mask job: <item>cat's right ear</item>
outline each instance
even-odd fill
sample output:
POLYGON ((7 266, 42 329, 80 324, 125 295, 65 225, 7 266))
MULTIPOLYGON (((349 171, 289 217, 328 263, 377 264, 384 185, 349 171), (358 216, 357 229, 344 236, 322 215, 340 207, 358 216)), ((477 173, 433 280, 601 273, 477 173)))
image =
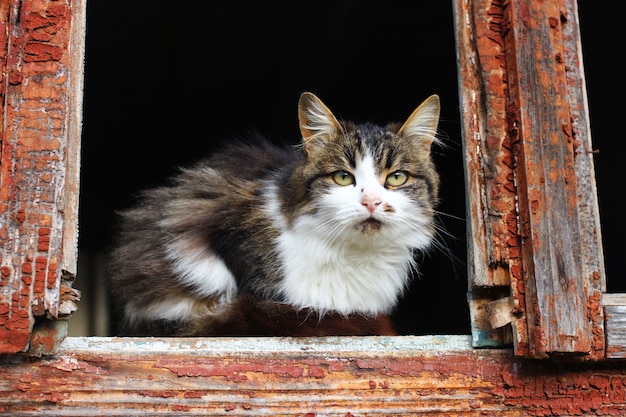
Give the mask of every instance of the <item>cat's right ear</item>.
POLYGON ((437 140, 437 131, 440 114, 440 100, 438 95, 434 94, 424 100, 413 112, 402 126, 398 132, 401 137, 411 138, 416 139, 416 143, 420 146, 423 151, 430 152, 431 143, 437 140))
POLYGON ((298 104, 298 114, 299 124, 305 151, 309 154, 317 138, 329 138, 334 136, 343 131, 341 125, 326 105, 315 95, 309 92, 305 92, 301 94, 298 104))

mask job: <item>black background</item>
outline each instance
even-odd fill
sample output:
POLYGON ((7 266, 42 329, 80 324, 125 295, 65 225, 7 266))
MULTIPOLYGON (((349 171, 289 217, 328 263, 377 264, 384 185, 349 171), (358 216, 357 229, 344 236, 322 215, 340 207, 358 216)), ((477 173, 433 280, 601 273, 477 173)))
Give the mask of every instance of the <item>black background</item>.
MULTIPOLYGON (((120 3, 100 1, 88 2, 80 215, 80 256, 103 252, 109 243, 115 210, 132 205, 134 192, 162 183, 167 176, 211 151, 215 145, 228 138, 255 129, 281 144, 299 142, 296 106, 301 91, 314 91, 339 118, 376 122, 403 121, 423 99, 436 92, 442 102, 441 130, 446 147, 435 149, 435 159, 442 177, 441 225, 447 232, 438 237, 444 249, 434 249, 422 259, 421 277, 415 280, 395 314, 404 334, 465 334, 470 332, 466 298, 465 199, 460 131, 457 72, 451 1, 423 2, 371 2, 353 1, 291 2, 280 5, 268 2, 182 2, 159 0, 120 3)), ((581 3, 581 16, 588 83, 595 146, 602 151, 597 157, 597 173, 603 222, 610 225, 621 219, 609 209, 618 207, 615 172, 610 173, 618 138, 611 138, 618 115, 604 104, 604 90, 616 95, 618 81, 606 76, 605 58, 614 61, 615 53, 605 57, 597 46, 601 40, 590 28, 603 11, 589 0, 581 3)), ((604 227, 608 274, 616 274, 616 265, 609 260, 625 248, 616 235, 622 228, 604 227)), ((623 289, 623 285, 609 280, 611 290, 623 289)), ((87 288, 79 271, 77 286, 87 288)))

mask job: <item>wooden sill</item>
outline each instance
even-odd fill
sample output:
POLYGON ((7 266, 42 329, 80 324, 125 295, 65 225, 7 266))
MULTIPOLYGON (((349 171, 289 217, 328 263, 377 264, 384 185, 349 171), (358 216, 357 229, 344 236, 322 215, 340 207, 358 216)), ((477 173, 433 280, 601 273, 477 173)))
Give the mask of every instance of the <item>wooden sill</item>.
POLYGON ((623 367, 613 362, 564 364, 515 358, 511 349, 471 349, 471 336, 401 336, 391 337, 266 338, 160 338, 72 337, 64 339, 57 355, 33 360, 25 354, 0 356, 0 415, 93 416, 133 415, 306 416, 393 416, 422 415, 492 416, 612 414, 621 416, 626 412, 625 385, 612 383, 623 379, 623 367))

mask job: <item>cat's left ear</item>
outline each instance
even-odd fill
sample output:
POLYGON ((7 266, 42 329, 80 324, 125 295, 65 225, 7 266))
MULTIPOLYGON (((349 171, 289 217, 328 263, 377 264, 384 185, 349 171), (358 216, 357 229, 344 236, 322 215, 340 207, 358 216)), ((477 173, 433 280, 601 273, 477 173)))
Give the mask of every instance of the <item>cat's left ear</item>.
POLYGON ((425 151, 429 152, 432 144, 436 139, 437 132, 440 115, 440 100, 438 95, 434 94, 429 97, 420 104, 407 119, 397 133, 402 137, 411 138, 417 140, 419 145, 423 146, 425 151))
POLYGON ((323 138, 327 140, 344 131, 341 125, 326 105, 315 95, 309 92, 305 92, 301 94, 298 104, 298 114, 299 124, 305 150, 309 154, 317 138, 323 138))

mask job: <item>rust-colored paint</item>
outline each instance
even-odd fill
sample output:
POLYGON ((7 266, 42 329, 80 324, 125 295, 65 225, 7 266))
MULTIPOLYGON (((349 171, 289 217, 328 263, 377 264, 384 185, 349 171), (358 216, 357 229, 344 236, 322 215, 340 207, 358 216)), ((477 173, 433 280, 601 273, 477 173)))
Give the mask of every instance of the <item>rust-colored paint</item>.
MULTIPOLYGON (((591 155, 586 149, 590 143, 583 74, 580 62, 580 38, 577 25, 575 0, 532 2, 525 0, 496 1, 488 0, 454 1, 456 20, 468 191, 471 196, 482 196, 469 201, 470 232, 471 292, 499 297, 503 291, 496 286, 509 286, 518 318, 512 322, 515 351, 519 356, 539 358, 568 354, 572 357, 594 359, 604 357, 603 310, 596 308, 597 293, 602 291, 604 276, 595 185, 591 155)), ((490 329, 480 329, 484 332, 492 336, 490 329)))
POLYGON ((374 338, 266 339, 253 348, 256 341, 196 339, 110 339, 93 341, 70 339, 56 356, 33 361, 24 357, 0 358, 0 371, 4 377, 0 385, 0 412, 55 415, 164 415, 178 414, 274 416, 419 415, 474 416, 525 416, 624 415, 626 411, 626 368, 623 363, 606 362, 601 364, 555 363, 515 358, 510 350, 488 350, 420 348, 410 349, 415 339, 418 346, 426 338, 394 338, 374 338), (250 346, 241 351, 241 343, 250 346))
MULTIPOLYGON (((599 244, 586 237, 594 226, 589 219, 594 215, 588 210, 593 204, 580 204, 579 196, 596 192, 585 178, 591 174, 590 161, 575 157, 582 142, 571 140, 575 134, 588 140, 587 132, 575 132, 570 120, 581 117, 585 110, 578 102, 583 102, 584 89, 580 78, 565 73, 572 72, 574 57, 578 53, 577 28, 567 17, 576 5, 571 2, 551 2, 531 3, 511 0, 503 8, 507 30, 504 37, 506 66, 510 84, 508 92, 508 122, 519 145, 515 172, 520 223, 522 274, 528 340, 517 353, 538 358, 568 353, 587 358, 596 358, 604 356, 602 309, 590 310, 601 288, 590 276, 589 269, 600 270, 601 262, 583 263, 579 254, 600 253, 599 244)), ((522 333, 517 339, 524 340, 526 331, 522 333)))
POLYGON ((0 60, 2 79, 0 90, 2 117, 0 145, 0 353, 17 352, 27 349, 35 318, 57 317, 60 283, 59 262, 62 257, 63 180, 66 168, 67 138, 69 46, 72 0, 34 1, 0 0, 0 60))
POLYGON ((510 287, 519 311, 524 311, 524 296, 519 296, 515 273, 521 272, 520 262, 521 246, 517 220, 515 175, 518 138, 510 132, 516 128, 515 124, 506 123, 508 114, 507 90, 510 82, 505 63, 504 35, 506 31, 503 4, 499 2, 485 0, 481 1, 454 1, 459 78, 461 85, 461 111, 463 118, 466 181, 468 195, 469 255, 470 310, 476 346, 481 347, 501 345, 510 342, 510 333, 505 328, 493 329, 482 324, 487 322, 481 319, 485 303, 501 297, 510 287))
MULTIPOLYGON (((503 16, 502 6, 495 2, 488 6, 488 13, 473 13, 484 5, 474 4, 475 9, 465 11, 478 21, 474 26, 475 33, 473 39, 469 40, 475 50, 461 53, 460 74, 464 81, 473 84, 467 86, 473 95, 466 100, 471 106, 466 113, 466 124, 471 125, 464 138, 470 193, 485 196, 485 201, 475 200, 470 201, 470 214, 475 225, 473 238, 486 243, 485 262, 491 266, 486 272, 474 278, 474 285, 485 287, 497 285, 509 285, 508 276, 495 273, 493 266, 499 266, 508 269, 510 260, 510 241, 518 238, 516 227, 511 228, 510 220, 516 221, 514 171, 516 162, 514 152, 515 143, 510 136, 506 134, 506 125, 502 123, 506 109, 506 97, 501 93, 507 89, 507 75, 504 62, 504 42, 501 25, 503 16), (473 74, 477 69, 476 63, 472 59, 476 53, 480 55, 480 74, 473 74), (476 125, 476 114, 484 115, 484 125, 476 125), (480 239, 482 232, 491 237, 490 239, 480 239), (479 225, 484 224, 484 231, 479 225)), ((460 36, 465 34, 466 27, 458 28, 460 36)))

